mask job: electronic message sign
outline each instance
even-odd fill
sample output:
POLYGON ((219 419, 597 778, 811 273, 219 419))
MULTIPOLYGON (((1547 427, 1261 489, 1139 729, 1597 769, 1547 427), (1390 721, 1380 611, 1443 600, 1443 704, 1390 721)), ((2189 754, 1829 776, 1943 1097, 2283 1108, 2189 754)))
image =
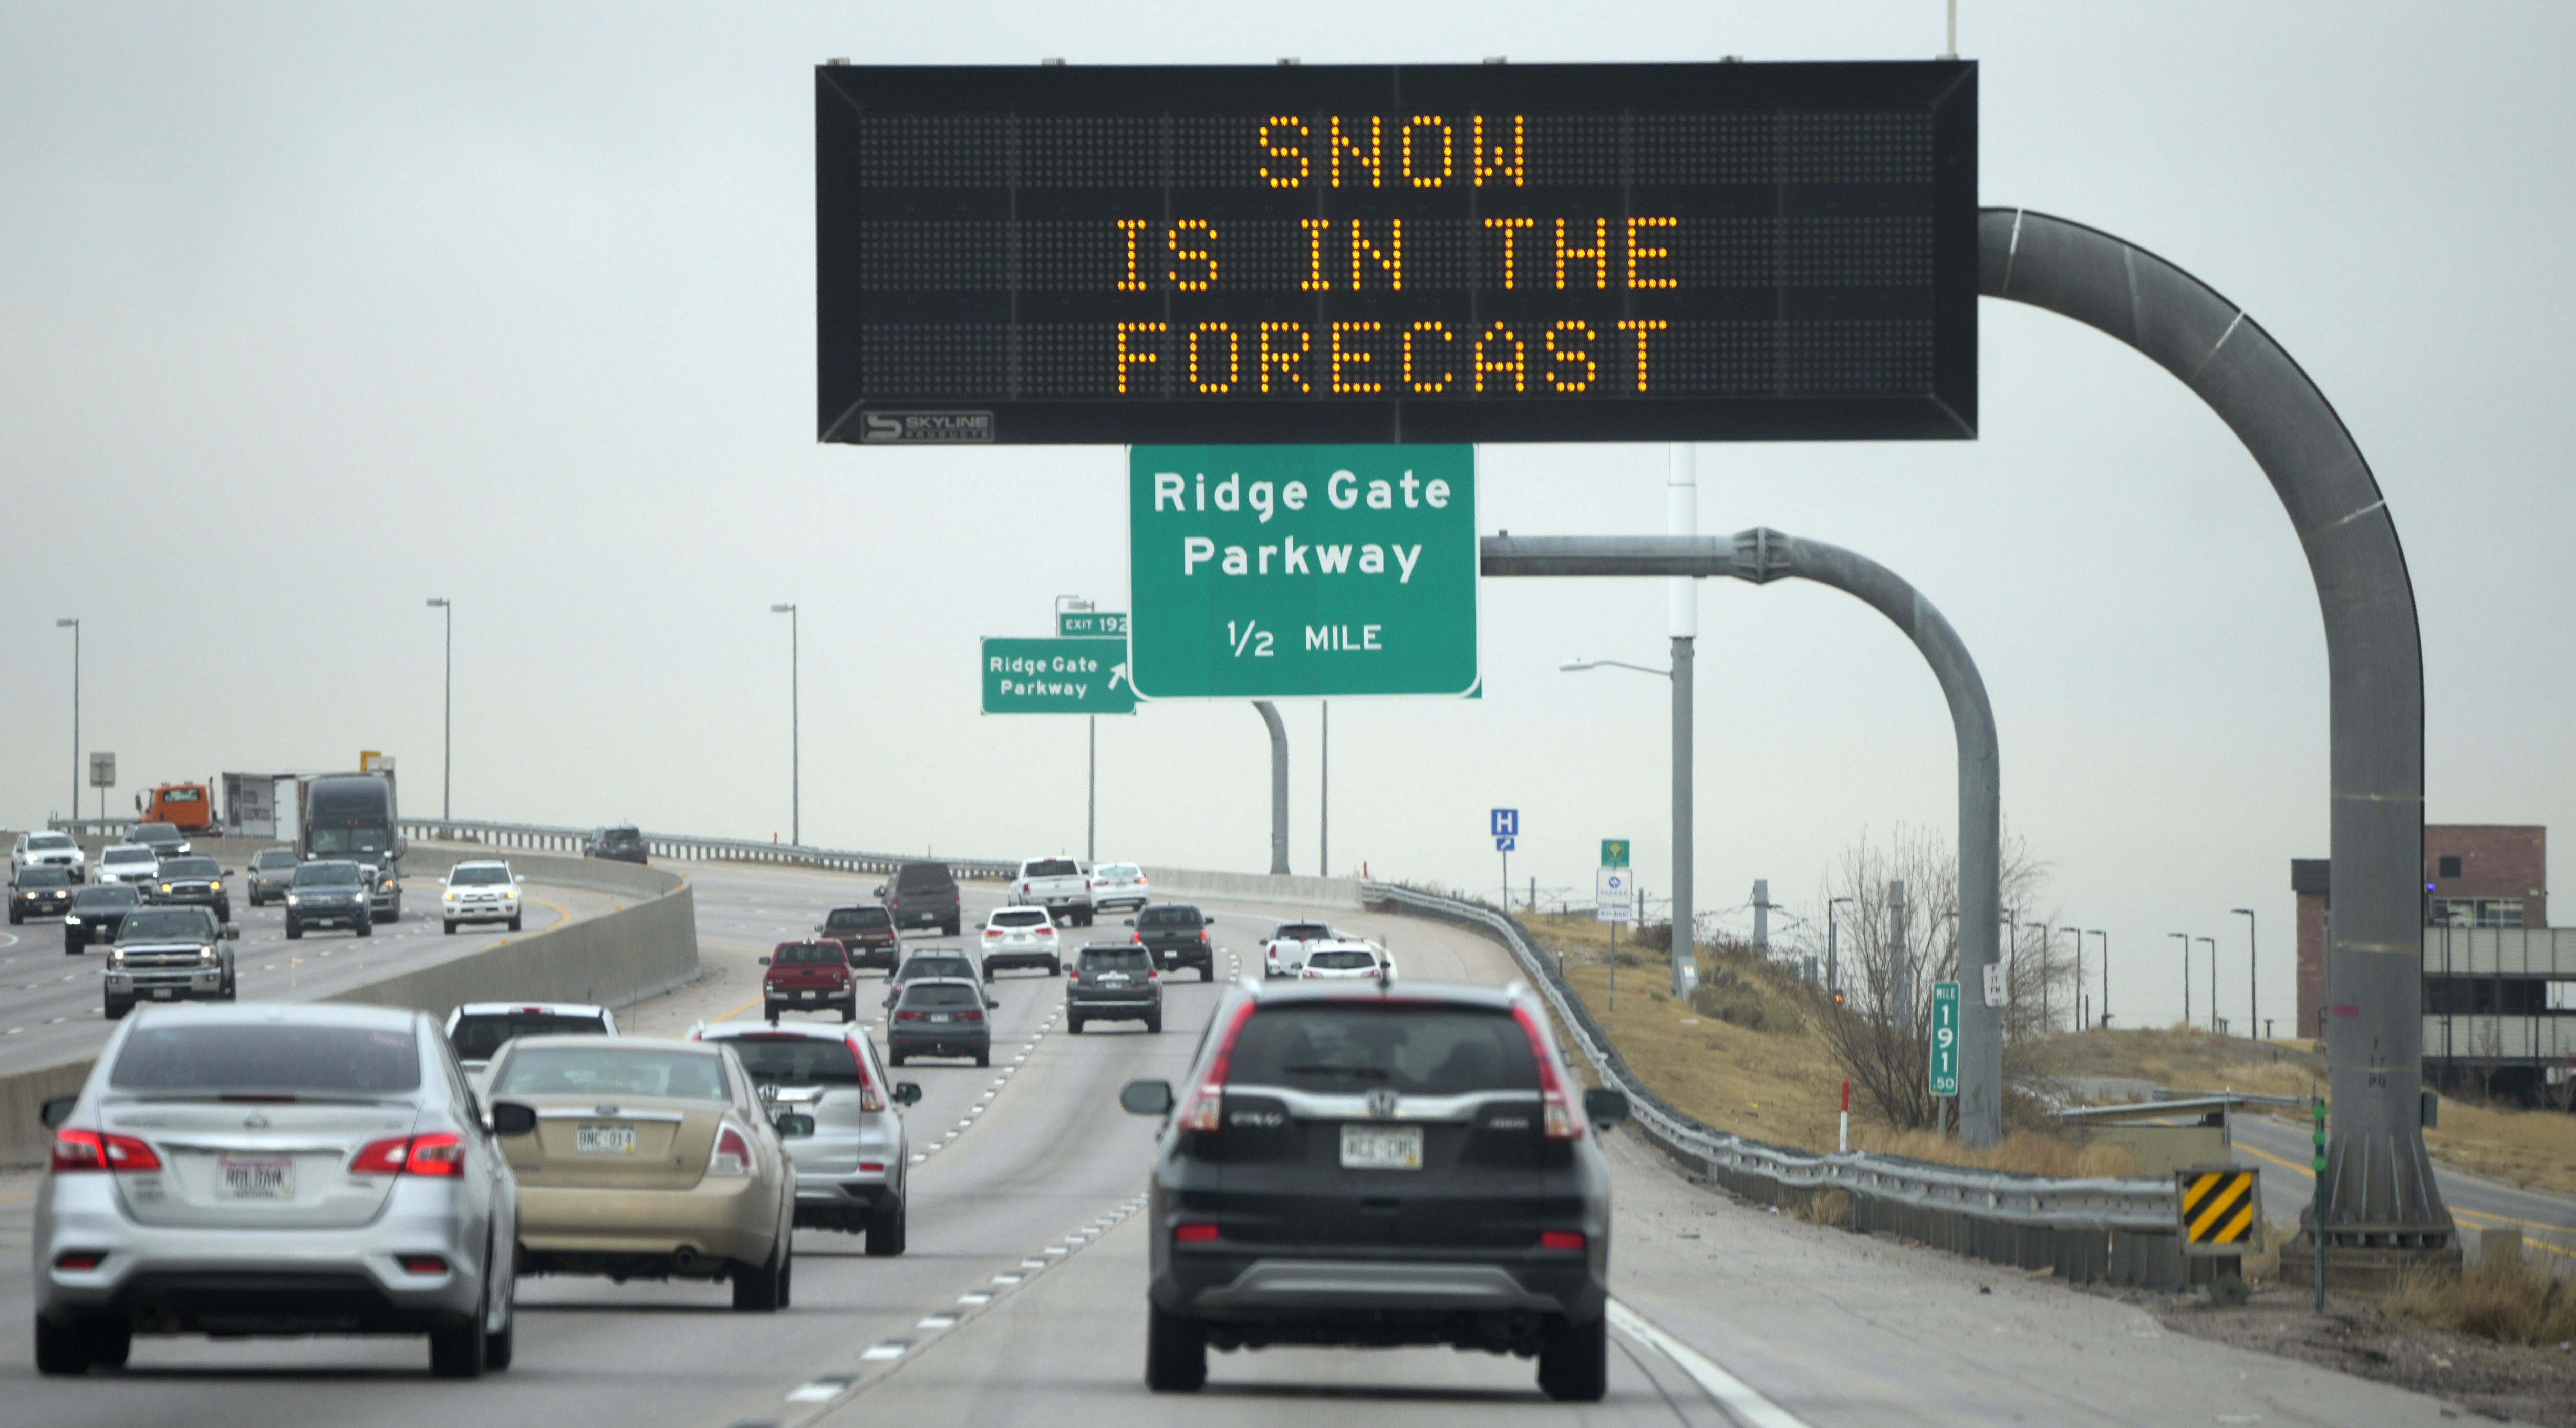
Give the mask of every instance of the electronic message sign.
POLYGON ((816 79, 819 436, 854 443, 1268 443, 1965 438, 1976 430, 1975 65, 1944 63, 1184 67, 818 67, 816 79))

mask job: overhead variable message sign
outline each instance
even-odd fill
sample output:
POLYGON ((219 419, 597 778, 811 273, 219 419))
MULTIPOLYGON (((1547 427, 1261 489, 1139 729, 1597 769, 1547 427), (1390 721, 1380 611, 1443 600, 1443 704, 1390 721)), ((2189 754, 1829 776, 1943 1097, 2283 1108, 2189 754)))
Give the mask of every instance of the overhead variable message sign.
POLYGON ((1478 682, 1474 451, 1465 446, 1230 447, 1139 447, 1131 449, 1129 519, 1132 677, 1145 698, 1468 694, 1478 682))
POLYGON ((824 441, 891 444, 1882 439, 1973 437, 1976 423, 1976 65, 1933 63, 1008 68, 826 65, 816 70, 818 429, 824 441))
POLYGON ((1080 638, 1069 639, 987 638, 980 642, 981 711, 988 714, 1133 714, 1136 706, 1135 689, 1128 675, 1126 642, 1118 639, 1080 638))

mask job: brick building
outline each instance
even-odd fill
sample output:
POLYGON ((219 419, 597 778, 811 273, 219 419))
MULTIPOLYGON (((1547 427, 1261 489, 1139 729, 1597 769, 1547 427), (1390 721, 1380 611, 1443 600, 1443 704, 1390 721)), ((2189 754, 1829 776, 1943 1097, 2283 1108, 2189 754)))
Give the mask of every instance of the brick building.
MULTIPOLYGON (((2424 830, 2424 880, 2427 888, 2426 926, 2463 928, 2546 928, 2546 828, 2503 825, 2427 825, 2424 830)), ((2323 859, 2299 859, 2292 862, 2292 886, 2297 906, 2297 998, 2299 1035, 2322 1036, 2325 1001, 2324 959, 2330 863, 2323 859)))

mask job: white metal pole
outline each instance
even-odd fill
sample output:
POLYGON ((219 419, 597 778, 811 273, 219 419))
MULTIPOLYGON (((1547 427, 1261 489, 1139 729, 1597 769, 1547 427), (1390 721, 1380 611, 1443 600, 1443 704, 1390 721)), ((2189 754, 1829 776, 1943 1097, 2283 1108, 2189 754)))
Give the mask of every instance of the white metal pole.
MULTIPOLYGON (((1672 657, 1672 911, 1670 949, 1672 995, 1686 1001, 1696 982, 1694 941, 1693 740, 1694 645, 1697 631, 1698 581, 1687 576, 1668 579, 1668 628, 1672 657)), ((1667 490, 1667 535, 1695 536, 1697 521, 1696 446, 1678 442, 1670 448, 1667 490)))

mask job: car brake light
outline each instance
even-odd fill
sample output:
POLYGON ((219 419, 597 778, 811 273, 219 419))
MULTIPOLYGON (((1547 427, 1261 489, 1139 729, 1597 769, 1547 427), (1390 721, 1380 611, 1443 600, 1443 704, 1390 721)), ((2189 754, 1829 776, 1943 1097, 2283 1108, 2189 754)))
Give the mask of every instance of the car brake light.
POLYGON ((986 929, 983 935, 987 937, 998 937, 1004 935, 1002 929, 995 927, 986 929))
POLYGON ((1553 1053, 1544 1031, 1527 1003, 1515 1003, 1514 1014, 1527 1036, 1540 1079, 1544 1136, 1552 1140, 1574 1140, 1582 1135, 1582 1121, 1569 1105, 1553 1053))
POLYGON ((1131 943, 1141 943, 1141 931, 1131 934, 1131 943))
POLYGON ((164 1167, 148 1143, 134 1137, 79 1129, 66 1129, 58 1132, 53 1144, 49 1168, 56 1173, 103 1170, 120 1171, 160 1170, 164 1167))
POLYGON ((1301 970, 1301 979, 1315 979, 1319 977, 1319 973, 1312 968, 1308 967, 1301 970))
POLYGON ((1173 1237, 1176 1243, 1213 1243, 1219 1239, 1219 1227, 1211 1223, 1183 1223, 1174 1226, 1173 1237))
POLYGON ((94 1270, 102 1264, 106 1256, 100 1252, 73 1251, 61 1254, 55 1262, 55 1267, 62 1270, 81 1271, 94 1270))
POLYGON ((1198 935, 1199 940, 1204 943, 1209 939, 1206 932, 1203 928, 1198 935))
POLYGON ((955 1014, 960 1021, 971 1021, 980 1022, 985 1018, 981 1010, 964 1010, 955 1014))
POLYGON ((408 1160, 410 1143, 408 1137, 396 1137, 367 1143, 350 1161, 349 1170, 352 1175, 377 1174, 400 1174, 408 1160))
POLYGON ((706 1173, 719 1176, 747 1176, 751 1174, 751 1152, 747 1138, 741 1130, 729 1123, 721 1126, 706 1173))
POLYGON ((348 1164, 352 1175, 392 1175, 409 1174, 432 1177, 459 1178, 463 1175, 464 1146, 461 1137, 453 1133, 440 1132, 414 1137, 394 1137, 371 1142, 362 1147, 348 1164))
POLYGON ((1570 1250, 1579 1251, 1585 1248, 1586 1238, 1582 1232, 1562 1230, 1545 1230, 1540 1237, 1541 1248, 1551 1250, 1570 1250))
POLYGON ((447 1263, 443 1258, 433 1255, 403 1256, 399 1262, 406 1273, 416 1275, 437 1275, 449 1272, 447 1263))
POLYGON ((1217 1050, 1200 1085, 1192 1091, 1179 1116, 1179 1122, 1184 1130, 1214 1132, 1220 1128, 1223 1085, 1233 1049, 1242 1029, 1258 1004, 1248 999, 1239 1005, 1218 1044, 1217 1050))
POLYGON ((923 1015, 919 1010, 900 1009, 895 1014, 897 1020, 919 1020, 923 1015))

